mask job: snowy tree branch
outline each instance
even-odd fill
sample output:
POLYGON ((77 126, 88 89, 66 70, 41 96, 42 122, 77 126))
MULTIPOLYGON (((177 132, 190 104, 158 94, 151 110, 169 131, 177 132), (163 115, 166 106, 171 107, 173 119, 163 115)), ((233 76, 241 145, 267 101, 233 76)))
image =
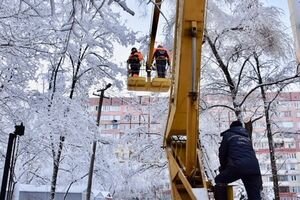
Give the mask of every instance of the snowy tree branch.
POLYGON ((251 94, 257 89, 263 86, 267 86, 274 85, 281 83, 283 83, 290 80, 293 80, 300 77, 298 74, 296 75, 295 76, 286 78, 271 82, 267 83, 260 84, 251 89, 243 99, 239 105, 242 106, 240 105, 244 105, 243 104, 250 95, 251 94))
POLYGON ((135 15, 134 11, 133 11, 129 8, 128 7, 125 1, 123 0, 109 0, 108 4, 109 6, 112 2, 116 2, 119 6, 123 8, 123 10, 127 12, 133 16, 135 15))

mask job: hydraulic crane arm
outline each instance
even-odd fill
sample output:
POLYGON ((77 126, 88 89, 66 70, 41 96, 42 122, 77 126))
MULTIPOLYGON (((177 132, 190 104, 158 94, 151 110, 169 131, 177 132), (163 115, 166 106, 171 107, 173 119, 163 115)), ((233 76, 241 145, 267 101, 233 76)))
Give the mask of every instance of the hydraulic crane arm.
POLYGON ((165 144, 169 165, 172 188, 172 197, 176 200, 203 199, 208 199, 206 191, 206 180, 204 174, 203 165, 201 159, 201 152, 199 142, 199 109, 198 104, 199 92, 200 72, 201 50, 203 38, 206 0, 177 0, 177 15, 175 38, 174 56, 173 65, 175 66, 173 70, 173 84, 171 88, 169 112, 165 135, 165 144))
MULTIPOLYGON (((152 56, 153 56, 155 40, 158 26, 159 16, 160 16, 161 0, 155 0, 155 4, 152 19, 152 21, 150 33, 150 43, 149 47, 148 58, 146 63, 147 71, 149 71, 151 67, 150 67, 152 63, 152 56)), ((150 73, 148 73, 147 75, 149 78, 150 74, 150 73)))
MULTIPOLYGON (((166 129, 164 137, 164 147, 165 145, 168 160, 171 183, 172 198, 175 200, 208 200, 206 179, 204 174, 199 138, 199 109, 198 105, 199 91, 201 56, 201 52, 203 37, 206 0, 177 0, 175 35, 173 57, 172 82, 170 94, 170 98, 169 111, 166 129)), ((148 71, 150 69, 159 17, 161 0, 155 0, 156 5, 154 9, 150 37, 150 45, 147 63, 148 71)), ((150 73, 148 73, 148 80, 150 77, 150 73)))

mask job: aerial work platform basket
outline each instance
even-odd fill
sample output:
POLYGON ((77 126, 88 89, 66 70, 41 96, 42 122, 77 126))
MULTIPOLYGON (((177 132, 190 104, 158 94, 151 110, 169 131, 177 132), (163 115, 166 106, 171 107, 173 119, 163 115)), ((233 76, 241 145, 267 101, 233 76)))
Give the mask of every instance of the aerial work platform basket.
POLYGON ((152 78, 150 77, 146 77, 146 73, 142 73, 146 71, 142 69, 141 68, 140 75, 141 76, 132 76, 134 77, 129 76, 127 82, 127 87, 128 91, 136 91, 155 92, 168 92, 170 88, 171 84, 171 80, 167 74, 166 78, 160 78, 156 77, 152 78))

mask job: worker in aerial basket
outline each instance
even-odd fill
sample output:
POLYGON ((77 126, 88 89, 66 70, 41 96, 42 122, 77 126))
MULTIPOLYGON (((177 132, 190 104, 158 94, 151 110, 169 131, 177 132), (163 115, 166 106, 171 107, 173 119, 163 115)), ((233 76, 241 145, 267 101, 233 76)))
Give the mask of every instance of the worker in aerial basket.
POLYGON ((166 65, 167 63, 170 67, 170 57, 168 52, 162 45, 158 45, 154 52, 152 60, 156 59, 155 60, 155 64, 157 72, 159 78, 165 78, 166 74, 166 65))
POLYGON ((216 200, 227 200, 227 191, 227 184, 235 181, 241 179, 245 187, 247 194, 249 200, 261 200, 262 182, 261 174, 259 164, 257 159, 250 139, 247 130, 245 129, 240 121, 235 121, 231 123, 231 124, 229 129, 221 133, 222 139, 221 144, 219 148, 220 173, 215 177, 215 181, 214 194, 216 200))
POLYGON ((127 61, 127 67, 129 74, 131 74, 132 77, 137 76, 139 76, 140 69, 142 60, 144 59, 142 53, 137 50, 137 48, 133 47, 131 50, 131 52, 127 61))

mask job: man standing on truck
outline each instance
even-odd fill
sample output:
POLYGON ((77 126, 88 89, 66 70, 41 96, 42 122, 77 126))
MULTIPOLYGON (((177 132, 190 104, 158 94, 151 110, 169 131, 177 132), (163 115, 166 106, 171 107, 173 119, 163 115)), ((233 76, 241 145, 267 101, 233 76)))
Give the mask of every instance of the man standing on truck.
POLYGON ((221 144, 219 148, 220 173, 215 178, 215 182, 216 184, 214 188, 215 200, 227 200, 227 184, 235 181, 241 179, 245 187, 248 196, 248 200, 261 200, 262 182, 261 174, 259 164, 257 159, 250 139, 247 131, 242 125, 241 121, 235 121, 231 123, 231 124, 229 129, 221 133, 222 139, 221 144))

